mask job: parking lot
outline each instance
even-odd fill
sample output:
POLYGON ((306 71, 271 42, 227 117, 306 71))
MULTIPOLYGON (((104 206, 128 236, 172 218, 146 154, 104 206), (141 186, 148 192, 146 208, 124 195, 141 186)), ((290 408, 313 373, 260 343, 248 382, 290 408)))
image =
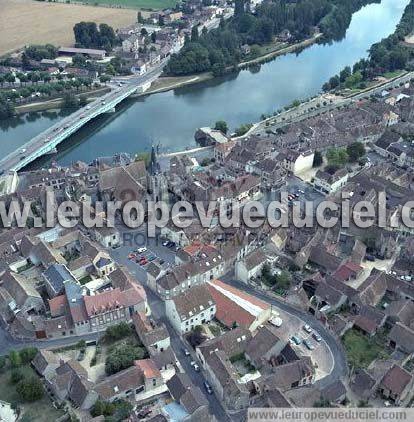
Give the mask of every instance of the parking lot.
POLYGON ((142 282, 146 281, 146 269, 151 261, 165 270, 175 263, 176 247, 169 247, 162 245, 166 240, 159 237, 153 238, 147 236, 144 229, 134 230, 129 229, 122 226, 118 226, 122 239, 122 245, 116 249, 112 249, 110 252, 114 260, 127 267, 142 282))
POLYGON ((280 334, 280 338, 289 342, 294 350, 298 351, 298 354, 311 357, 316 367, 316 380, 320 379, 330 373, 334 363, 332 354, 328 346, 322 338, 319 342, 315 338, 316 332, 309 328, 308 332, 304 329, 305 323, 297 317, 286 312, 278 309, 278 315, 283 321, 282 325, 278 327, 278 331, 280 334), (291 337, 297 338, 300 342, 300 344, 296 344, 291 337), (308 343, 313 350, 309 349, 303 341, 309 342, 308 343))

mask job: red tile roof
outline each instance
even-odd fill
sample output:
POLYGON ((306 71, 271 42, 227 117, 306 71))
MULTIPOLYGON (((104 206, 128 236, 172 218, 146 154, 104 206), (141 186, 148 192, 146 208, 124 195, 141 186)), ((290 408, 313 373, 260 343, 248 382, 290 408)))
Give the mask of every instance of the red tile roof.
POLYGON ((54 298, 49 300, 49 306, 51 314, 52 317, 61 316, 65 314, 67 302, 66 296, 65 294, 63 295, 57 296, 54 298))
POLYGON ((143 373, 145 378, 156 378, 161 377, 161 374, 159 370, 152 359, 141 359, 143 360, 138 360, 134 361, 134 365, 140 369, 143 373))
POLYGON ((334 272, 333 277, 342 282, 349 280, 351 277, 355 277, 362 269, 362 267, 350 261, 349 261, 342 265, 334 272))
POLYGON ((237 289, 224 283, 219 280, 215 280, 207 284, 209 290, 216 304, 216 318, 228 327, 232 327, 235 322, 241 327, 249 329, 257 317, 251 313, 215 287, 219 287, 228 291, 242 299, 247 301, 263 310, 269 309, 270 305, 260 300, 237 289))
POLYGON ((124 306, 124 296, 120 289, 116 288, 93 296, 85 296, 84 299, 86 310, 89 317, 109 311, 109 310, 119 308, 124 306))

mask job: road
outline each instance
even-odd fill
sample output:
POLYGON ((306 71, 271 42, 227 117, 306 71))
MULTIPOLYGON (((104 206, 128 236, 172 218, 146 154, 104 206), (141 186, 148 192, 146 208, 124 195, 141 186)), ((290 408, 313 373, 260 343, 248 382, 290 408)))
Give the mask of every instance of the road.
POLYGON ((17 150, 4 157, 0 162, 0 168, 1 174, 11 170, 18 170, 43 155, 52 150, 61 142, 76 131, 85 124, 97 116, 114 108, 117 104, 130 95, 140 86, 144 85, 156 79, 161 73, 163 68, 168 61, 163 59, 158 65, 142 76, 136 76, 125 80, 121 86, 117 86, 108 93, 102 96, 71 114, 32 139, 17 150))
POLYGON ((380 93, 385 89, 397 88, 400 83, 404 83, 410 81, 414 76, 414 72, 410 72, 402 76, 368 90, 355 95, 351 97, 337 97, 331 101, 321 96, 302 103, 299 106, 283 112, 278 115, 256 123, 243 137, 253 134, 265 134, 267 130, 278 129, 290 123, 298 122, 339 108, 380 93), (326 105, 323 104, 325 101, 326 105))
POLYGON ((227 277, 222 277, 223 281, 264 301, 271 304, 271 305, 297 317, 310 326, 314 331, 318 332, 329 348, 334 359, 334 364, 330 373, 325 377, 317 381, 314 385, 318 388, 323 388, 337 380, 346 377, 348 369, 345 353, 340 343, 327 328, 322 325, 314 316, 306 312, 296 308, 280 299, 273 296, 269 296, 265 293, 241 282, 235 280, 230 273, 227 277))
POLYGON ((91 333, 86 335, 80 336, 61 337, 61 338, 42 340, 20 340, 13 338, 5 328, 2 321, 0 324, 0 356, 8 354, 11 350, 18 350, 27 347, 35 347, 39 349, 53 349, 75 344, 81 340, 90 341, 94 341, 98 340, 102 333, 91 333))

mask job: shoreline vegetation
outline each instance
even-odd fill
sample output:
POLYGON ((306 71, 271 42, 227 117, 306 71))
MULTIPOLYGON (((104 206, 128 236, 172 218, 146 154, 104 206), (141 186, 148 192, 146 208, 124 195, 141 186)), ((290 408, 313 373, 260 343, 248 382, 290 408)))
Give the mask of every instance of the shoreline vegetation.
MULTIPOLYGON (((132 97, 139 97, 152 95, 158 93, 164 92, 191 85, 208 81, 216 78, 211 71, 202 73, 182 76, 164 76, 156 80, 146 92, 132 95, 132 97)), ((253 66, 263 64, 277 57, 297 51, 308 47, 314 44, 323 35, 319 33, 312 37, 303 41, 289 45, 284 45, 280 48, 250 60, 238 64, 238 68, 235 72, 246 69, 253 66)), ((59 109, 63 103, 63 98, 55 98, 51 100, 40 101, 35 103, 16 106, 15 109, 17 115, 33 112, 55 109, 59 109)), ((88 95, 88 100, 91 100, 108 91, 109 88, 104 88, 90 93, 99 95, 88 95)), ((273 44, 271 43, 266 46, 272 48, 273 44)))
POLYGON ((287 2, 283 0, 275 0, 257 5, 253 15, 245 0, 235 0, 234 16, 226 20, 222 19, 218 27, 209 31, 204 27, 193 27, 190 35, 186 36, 184 47, 179 52, 172 55, 165 69, 165 73, 169 76, 181 76, 210 71, 216 76, 221 76, 227 73, 229 69, 237 69, 242 62, 249 61, 262 55, 262 49, 265 45, 277 42, 281 43, 296 44, 312 37, 319 32, 323 34, 319 38, 321 42, 329 42, 342 39, 345 35, 354 13, 364 6, 373 3, 377 3, 381 0, 349 0, 345 3, 341 0, 306 0, 299 2, 287 2))
POLYGON ((406 40, 414 31, 414 0, 410 0, 404 11, 400 21, 393 33, 379 42, 372 45, 369 50, 369 54, 367 59, 361 59, 352 66, 347 66, 338 74, 333 76, 324 84, 322 88, 324 92, 338 92, 340 93, 350 91, 358 92, 370 87, 369 85, 378 78, 390 76, 394 76, 404 71, 410 71, 414 70, 414 49, 409 45, 407 45, 406 40))
MULTIPOLYGON (((222 73, 223 75, 249 68, 268 62, 279 56, 304 49, 312 45, 317 42, 324 42, 327 38, 326 34, 321 32, 317 32, 306 38, 291 44, 278 41, 273 37, 271 42, 263 43, 260 51, 265 53, 247 60, 242 61, 231 66, 227 66, 222 73)), ((154 82, 147 92, 140 94, 134 94, 134 97, 148 96, 154 94, 208 81, 218 77, 217 72, 211 71, 206 71, 202 72, 182 75, 165 75, 154 82)), ((63 98, 57 98, 42 102, 38 102, 21 106, 16 106, 16 114, 23 114, 36 111, 41 111, 60 108, 63 103, 63 98)), ((332 18, 333 14, 338 12, 338 0, 308 0, 318 7, 322 7, 323 4, 334 4, 333 9, 320 20, 322 27, 331 28, 325 21, 332 18)), ((397 28, 396 33, 403 28, 403 33, 412 32, 407 30, 407 13, 411 16, 412 9, 414 6, 414 0, 411 0, 405 11, 397 28)), ((355 11, 368 4, 378 2, 378 0, 354 0, 351 5, 347 6, 348 13, 352 10, 351 17, 355 11)), ((341 92, 343 97, 350 96, 370 89, 381 82, 371 85, 366 85, 357 91, 341 92)), ((240 1, 239 11, 244 16, 254 16, 244 12, 244 9, 240 11, 244 4, 244 0, 237 0, 240 1)), ((370 51, 376 46, 383 44, 385 40, 392 38, 394 34, 371 47, 370 51)), ((96 95, 88 96, 88 101, 92 100, 96 95)), ((223 28, 217 28, 215 31, 223 30, 223 28)), ((333 36, 332 29, 330 29, 331 36, 333 36)), ((209 34, 202 34, 201 38, 209 34)), ((303 29, 304 22, 300 25, 303 29)), ((342 21, 347 21, 343 17, 342 21)))

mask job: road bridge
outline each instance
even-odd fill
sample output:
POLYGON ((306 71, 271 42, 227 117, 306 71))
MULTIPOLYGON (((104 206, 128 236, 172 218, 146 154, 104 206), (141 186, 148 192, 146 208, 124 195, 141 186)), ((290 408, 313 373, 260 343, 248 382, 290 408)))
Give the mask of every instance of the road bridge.
POLYGON ((120 103, 135 92, 145 92, 150 86, 153 81, 159 77, 166 62, 165 60, 145 75, 127 78, 113 86, 110 92, 100 97, 82 108, 71 114, 35 137, 11 153, 0 160, 0 176, 11 171, 18 171, 38 158, 55 150, 58 145, 94 118, 102 114, 113 110, 120 103))

